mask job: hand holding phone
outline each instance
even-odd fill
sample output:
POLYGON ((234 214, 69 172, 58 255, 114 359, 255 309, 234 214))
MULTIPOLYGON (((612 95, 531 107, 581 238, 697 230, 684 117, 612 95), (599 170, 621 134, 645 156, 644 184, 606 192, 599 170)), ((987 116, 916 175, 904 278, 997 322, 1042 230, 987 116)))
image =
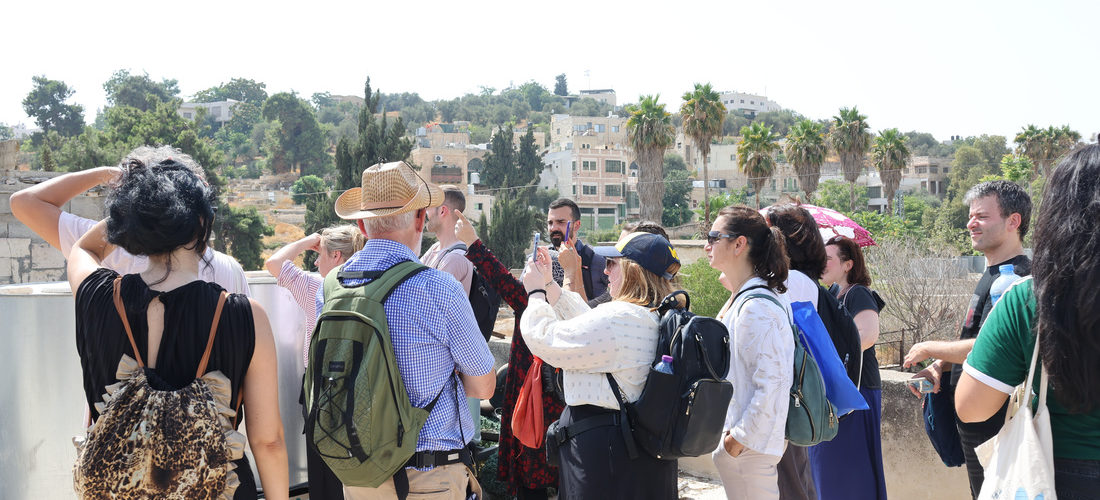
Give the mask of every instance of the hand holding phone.
POLYGON ((533 243, 533 247, 531 259, 532 262, 538 262, 538 246, 540 242, 540 238, 541 236, 539 232, 534 232, 533 243))
POLYGON ((932 393, 933 389, 933 382, 921 376, 920 378, 913 379, 908 382, 913 387, 922 394, 932 393))
POLYGON ((565 234, 565 241, 567 242, 570 240, 572 223, 574 221, 567 221, 567 224, 565 234))

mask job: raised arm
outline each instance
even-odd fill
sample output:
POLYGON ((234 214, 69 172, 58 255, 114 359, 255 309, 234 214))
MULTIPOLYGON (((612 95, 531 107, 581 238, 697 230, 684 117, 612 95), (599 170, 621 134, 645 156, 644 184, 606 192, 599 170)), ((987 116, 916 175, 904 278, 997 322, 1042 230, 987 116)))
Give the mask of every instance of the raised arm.
POLYGON ((278 378, 275 345, 270 324, 265 311, 259 303, 250 299, 255 329, 255 346, 252 358, 245 376, 243 391, 247 435, 250 447, 256 460, 256 466, 266 498, 275 499, 287 499, 289 494, 288 458, 282 422, 279 410, 277 382, 278 378))
POLYGON ((459 213, 456 228, 456 236, 468 246, 466 256, 474 265, 483 278, 492 286, 506 303, 517 313, 523 311, 527 305, 527 295, 522 285, 483 243, 477 236, 472 226, 463 214, 459 213))
MULTIPOLYGON (((117 247, 106 240, 106 220, 97 223, 77 241, 70 253, 67 263, 68 278, 71 290, 75 294, 80 285, 88 276, 99 268, 103 258, 113 252, 117 247)), ((56 237, 56 226, 54 234, 56 237)))
POLYGON ((60 250, 60 239, 58 225, 61 214, 61 207, 80 194, 96 186, 114 181, 120 176, 121 170, 117 167, 99 167, 87 170, 65 174, 27 188, 13 194, 10 199, 10 206, 13 215, 52 246, 60 250))
POLYGON ((284 263, 294 259, 306 250, 320 251, 320 246, 321 237, 318 233, 314 233, 284 246, 279 249, 265 261, 264 266, 269 273, 276 278, 278 278, 284 263))

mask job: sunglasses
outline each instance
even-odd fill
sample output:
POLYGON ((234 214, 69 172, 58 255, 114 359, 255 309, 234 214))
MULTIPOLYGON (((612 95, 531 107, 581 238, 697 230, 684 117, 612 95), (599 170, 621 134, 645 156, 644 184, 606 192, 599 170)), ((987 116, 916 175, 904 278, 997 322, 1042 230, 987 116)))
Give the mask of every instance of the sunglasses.
POLYGON ((711 231, 707 233, 707 240, 710 245, 713 245, 722 238, 733 239, 739 236, 735 234, 725 234, 718 231, 711 231))

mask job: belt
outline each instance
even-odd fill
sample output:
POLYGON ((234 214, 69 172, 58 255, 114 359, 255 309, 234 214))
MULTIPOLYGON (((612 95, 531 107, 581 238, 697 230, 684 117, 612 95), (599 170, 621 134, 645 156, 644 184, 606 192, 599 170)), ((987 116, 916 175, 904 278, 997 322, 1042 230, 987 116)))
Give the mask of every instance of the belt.
POLYGON ((569 440, 583 433, 596 428, 610 426, 616 426, 620 425, 620 413, 607 413, 588 417, 564 427, 559 427, 557 431, 553 436, 557 441, 559 445, 565 444, 569 440))
POLYGON ((422 451, 414 453, 412 457, 406 462, 405 467, 415 467, 420 469, 448 465, 460 462, 472 467, 474 463, 473 452, 467 448, 445 451, 422 451))

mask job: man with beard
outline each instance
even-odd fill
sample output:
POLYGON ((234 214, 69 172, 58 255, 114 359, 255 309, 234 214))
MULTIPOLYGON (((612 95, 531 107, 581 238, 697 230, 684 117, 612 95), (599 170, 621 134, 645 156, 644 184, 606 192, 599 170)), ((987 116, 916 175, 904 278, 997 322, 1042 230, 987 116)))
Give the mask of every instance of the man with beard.
MULTIPOLYGON (((964 202, 970 206, 968 228, 973 248, 983 253, 988 266, 981 278, 970 301, 960 334, 960 341, 927 341, 914 344, 903 361, 906 368, 932 357, 937 360, 913 377, 925 377, 933 382, 933 391, 947 390, 951 392, 961 376, 963 363, 972 349, 979 332, 993 305, 990 295, 991 286, 1000 275, 999 266, 1013 263, 1015 275, 1024 276, 1030 274, 1030 259, 1024 254, 1022 241, 1028 230, 1032 205, 1030 197, 1024 189, 1011 181, 999 180, 980 183, 965 193, 964 202)), ((996 435, 1004 424, 1007 403, 987 421, 970 423, 957 422, 973 498, 977 498, 984 480, 984 469, 976 458, 975 447, 996 435)))
POLYGON ((585 300, 596 298, 604 294, 608 285, 608 278, 604 273, 606 262, 604 258, 595 254, 592 248, 583 243, 577 236, 581 227, 580 210, 575 202, 566 198, 560 198, 550 204, 547 217, 547 229, 553 249, 560 251, 569 251, 574 250, 580 256, 581 266, 579 270, 583 284, 585 300), (566 239, 567 226, 569 230, 569 245, 562 246, 566 239))

